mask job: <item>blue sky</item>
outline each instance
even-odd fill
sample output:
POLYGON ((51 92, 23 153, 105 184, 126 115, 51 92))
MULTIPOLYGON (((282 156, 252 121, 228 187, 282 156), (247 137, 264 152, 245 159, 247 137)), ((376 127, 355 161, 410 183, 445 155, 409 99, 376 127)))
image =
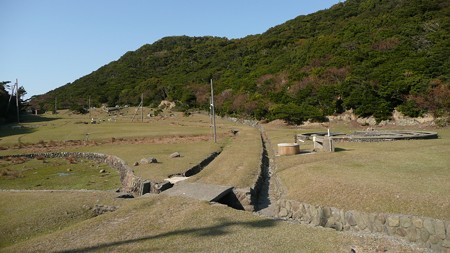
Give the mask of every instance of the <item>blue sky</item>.
POLYGON ((164 37, 177 35, 200 36, 215 36, 231 38, 239 38, 254 34, 259 34, 274 26, 281 24, 300 15, 304 15, 328 8, 341 1, 337 0, 310 1, 302 0, 229 0, 225 1, 201 0, 28 0, 0 0, 1 19, 0 24, 0 81, 14 81, 17 77, 20 85, 24 86, 28 93, 26 97, 41 94, 73 81, 96 70, 100 67, 120 58, 125 52, 135 50, 145 44, 150 44, 164 37))

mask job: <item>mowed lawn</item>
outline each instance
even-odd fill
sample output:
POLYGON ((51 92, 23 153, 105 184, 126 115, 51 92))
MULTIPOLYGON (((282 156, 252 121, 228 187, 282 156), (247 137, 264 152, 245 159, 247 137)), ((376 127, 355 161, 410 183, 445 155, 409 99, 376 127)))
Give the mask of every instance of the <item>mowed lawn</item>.
MULTIPOLYGON (((433 130, 438 131, 440 138, 432 140, 417 140, 370 143, 335 143, 338 152, 332 153, 303 153, 299 155, 277 157, 277 173, 287 190, 285 198, 292 199, 311 204, 341 208, 347 210, 357 210, 366 212, 385 213, 397 213, 431 217, 450 221, 450 128, 433 130)), ((311 129, 275 128, 267 127, 268 134, 274 138, 273 147, 276 151, 276 143, 283 142, 293 142, 295 133, 309 132, 317 130, 326 131, 326 129, 311 129)), ((312 151, 312 143, 308 141, 300 145, 303 151, 312 151)))

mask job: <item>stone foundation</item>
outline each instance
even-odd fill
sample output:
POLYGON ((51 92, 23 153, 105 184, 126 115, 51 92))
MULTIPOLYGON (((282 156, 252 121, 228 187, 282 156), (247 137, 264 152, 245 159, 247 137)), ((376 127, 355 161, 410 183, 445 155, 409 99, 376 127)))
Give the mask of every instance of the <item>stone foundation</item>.
POLYGON ((277 218, 288 220, 294 220, 300 223, 315 226, 320 226, 334 229, 338 231, 353 231, 357 232, 361 231, 373 233, 382 233, 391 236, 402 238, 437 252, 450 252, 450 222, 432 218, 398 214, 385 214, 367 213, 355 211, 346 211, 332 207, 323 207, 311 205, 291 200, 286 200, 282 199, 277 201, 278 214, 277 218))

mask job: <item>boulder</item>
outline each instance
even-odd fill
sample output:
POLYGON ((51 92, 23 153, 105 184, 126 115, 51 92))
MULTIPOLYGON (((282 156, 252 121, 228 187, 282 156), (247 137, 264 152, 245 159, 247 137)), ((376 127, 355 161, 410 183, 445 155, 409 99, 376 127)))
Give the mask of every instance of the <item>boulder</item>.
POLYGON ((156 158, 152 157, 147 157, 149 158, 143 158, 140 160, 140 164, 147 164, 156 163, 158 162, 156 158))
POLYGON ((179 152, 175 152, 173 153, 168 157, 172 158, 176 158, 181 157, 181 154, 179 152))

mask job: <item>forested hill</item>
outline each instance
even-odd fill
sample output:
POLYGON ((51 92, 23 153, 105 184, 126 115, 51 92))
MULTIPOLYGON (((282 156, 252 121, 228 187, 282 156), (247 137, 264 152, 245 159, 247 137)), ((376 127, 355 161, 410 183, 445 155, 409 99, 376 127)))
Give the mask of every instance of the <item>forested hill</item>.
POLYGON ((448 114, 450 103, 450 2, 446 0, 348 0, 333 6, 329 9, 305 16, 300 16, 283 24, 270 29, 265 33, 232 40, 215 37, 167 37, 128 53, 88 75, 33 99, 34 105, 50 108, 56 95, 61 107, 86 106, 89 95, 94 106, 105 102, 111 105, 137 105, 143 92, 145 106, 156 104, 163 99, 177 101, 184 107, 209 107, 209 80, 213 79, 215 86, 216 110, 225 114, 244 114, 258 118, 281 118, 293 122, 300 122, 307 119, 320 120, 324 116, 352 108, 360 116, 374 115, 378 119, 389 117, 394 107, 411 116, 417 116, 427 111, 440 115, 448 114))

